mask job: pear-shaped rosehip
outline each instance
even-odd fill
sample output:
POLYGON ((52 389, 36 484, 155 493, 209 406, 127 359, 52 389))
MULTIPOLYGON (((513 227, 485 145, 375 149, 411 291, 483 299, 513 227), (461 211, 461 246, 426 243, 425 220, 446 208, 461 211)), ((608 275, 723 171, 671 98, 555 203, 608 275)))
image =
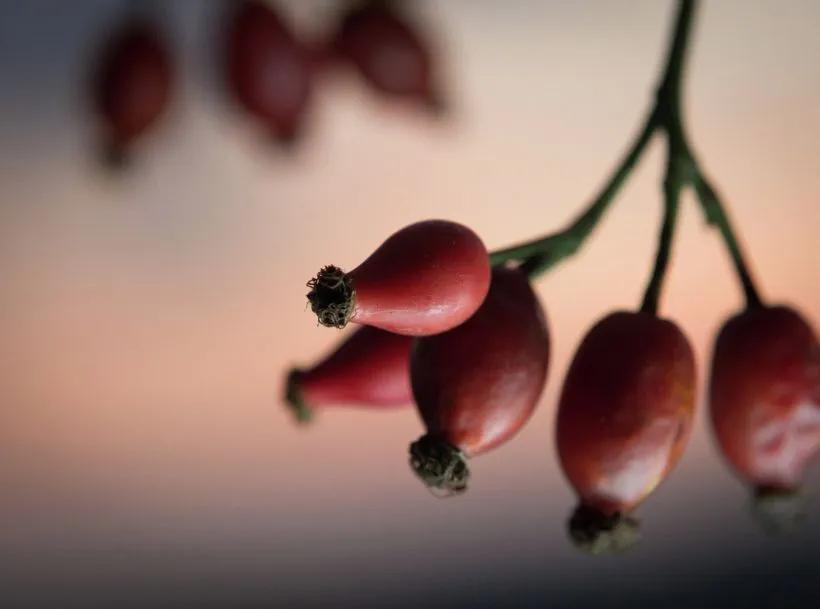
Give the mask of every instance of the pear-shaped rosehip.
POLYGON ((484 300, 490 285, 490 270, 489 257, 484 243, 472 230, 460 224, 444 220, 426 220, 405 227, 392 235, 355 269, 347 273, 334 266, 325 267, 307 284, 311 289, 307 298, 321 325, 343 329, 349 322, 377 327, 395 333, 419 336, 444 332, 459 325, 472 316, 484 300))
POLYGON ((546 380, 550 356, 550 339, 543 310, 525 274, 515 269, 498 267, 493 269, 491 288, 479 310, 464 323, 444 333, 415 339, 411 355, 411 382, 416 405, 427 430, 426 434, 410 446, 410 463, 413 470, 428 487, 455 493, 466 491, 469 476, 468 459, 489 451, 509 441, 529 420, 539 402, 546 380))
POLYGON ((333 37, 331 46, 335 56, 353 66, 374 91, 386 98, 419 104, 436 114, 442 113, 446 106, 436 78, 435 55, 428 40, 424 38, 420 29, 401 14, 395 3, 382 0, 367 0, 349 9, 341 20, 337 31, 333 37))
POLYGON ((794 309, 784 306, 756 306, 739 313, 728 320, 721 329, 714 348, 709 393, 710 419, 718 447, 731 467, 753 489, 753 509, 763 525, 773 531, 788 530, 803 516, 805 507, 801 484, 805 468, 820 455, 820 346, 817 335, 807 321, 794 309))
POLYGON ((103 48, 93 76, 93 94, 95 107, 103 132, 105 162, 112 168, 119 169, 127 162, 129 149, 136 140, 147 133, 156 123, 169 105, 173 81, 173 65, 170 48, 158 24, 140 16, 132 16, 117 27, 103 48))
POLYGON ((266 2, 259 0, 238 0, 229 19, 227 59, 226 66, 228 83, 235 98, 246 111, 257 120, 275 141, 283 145, 294 144, 301 134, 312 97, 314 69, 313 53, 296 35, 282 17, 266 2))
POLYGON ((374 327, 363 326, 354 329, 334 350, 310 368, 290 370, 287 378, 286 399, 299 422, 309 422, 312 417, 312 409, 318 407, 322 408, 341 405, 379 408, 409 405, 413 403, 409 377, 409 357, 412 337, 390 333, 374 327))
POLYGON ((625 550, 639 539, 638 521, 630 514, 670 473, 678 461, 689 438, 694 416, 696 375, 695 360, 689 342, 676 324, 649 313, 624 311, 611 313, 594 325, 582 341, 571 364, 560 395, 555 432, 557 451, 563 471, 579 497, 579 504, 569 522, 570 539, 582 550, 595 554, 625 550))

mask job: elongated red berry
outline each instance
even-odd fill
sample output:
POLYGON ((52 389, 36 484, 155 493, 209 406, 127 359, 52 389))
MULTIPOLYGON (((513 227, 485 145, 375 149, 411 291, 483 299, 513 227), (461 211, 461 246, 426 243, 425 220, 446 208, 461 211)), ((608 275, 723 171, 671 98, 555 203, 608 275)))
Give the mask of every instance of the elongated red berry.
POLYGON ((121 167, 126 163, 128 150, 136 140, 145 134, 154 126, 169 104, 173 82, 173 68, 170 49, 158 25, 142 17, 133 16, 117 27, 103 48, 94 75, 93 92, 95 108, 103 130, 106 163, 113 168, 121 167))
POLYGON ((409 370, 409 359, 412 337, 394 334, 374 327, 363 326, 355 329, 330 353, 310 368, 290 370, 287 380, 286 398, 299 422, 308 422, 312 417, 312 408, 346 405, 351 406, 384 407, 411 405, 412 401, 409 370))
POLYGON ((411 354, 411 382, 417 408, 428 432, 409 447, 411 468, 427 486, 455 493, 466 490, 469 476, 468 459, 489 451, 509 441, 529 420, 539 401, 545 384, 550 356, 550 340, 544 313, 526 275, 515 269, 500 267, 493 269, 490 290, 481 307, 467 322, 445 333, 416 339, 411 354))
POLYGON ((436 81, 436 68, 431 43, 423 36, 419 27, 402 15, 394 2, 367 0, 348 10, 341 20, 338 30, 333 38, 332 48, 337 56, 354 67, 366 83, 376 92, 387 98, 421 104, 432 112, 439 113, 445 109, 445 103, 436 81))
POLYGON ((472 316, 482 303, 490 286, 490 268, 488 252, 481 239, 470 229, 460 224, 444 220, 426 220, 405 227, 392 235, 355 269, 347 273, 335 266, 326 266, 307 284, 311 289, 307 298, 321 325, 343 329, 349 322, 377 327, 395 333, 420 336, 443 332, 459 325, 472 316))
POLYGON ((558 456, 566 477, 579 496, 579 504, 569 522, 569 536, 579 549, 595 554, 625 550, 639 540, 639 523, 630 515, 674 469, 685 447, 691 432, 695 409, 696 368, 693 352, 688 340, 676 324, 649 313, 624 311, 611 313, 594 325, 582 341, 571 364, 560 395, 555 432, 558 456))
POLYGON ((820 346, 817 335, 807 321, 794 309, 784 306, 759 306, 740 312, 725 323, 717 338, 713 353, 709 395, 710 419, 718 447, 731 467, 753 490, 753 507, 762 524, 773 530, 789 529, 803 516, 805 507, 801 484, 805 468, 820 456, 820 346))
POLYGON ((238 0, 228 26, 227 79, 234 96, 241 106, 264 127, 276 141, 282 144, 292 144, 298 139, 302 131, 312 97, 314 64, 312 51, 299 39, 282 17, 266 2, 259 0, 238 0))

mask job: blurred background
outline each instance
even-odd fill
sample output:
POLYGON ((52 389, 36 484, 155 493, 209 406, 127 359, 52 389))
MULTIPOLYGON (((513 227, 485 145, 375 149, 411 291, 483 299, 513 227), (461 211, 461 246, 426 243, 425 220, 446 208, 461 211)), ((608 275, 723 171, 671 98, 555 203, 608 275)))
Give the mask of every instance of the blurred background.
MULTIPOLYGON (((305 310, 305 281, 326 263, 352 268, 393 231, 420 218, 443 217, 466 223, 493 249, 562 227, 591 199, 631 140, 648 108, 677 3, 670 0, 501 1, 431 0, 408 3, 437 41, 453 115, 441 123, 383 103, 353 79, 329 77, 319 84, 307 139, 289 156, 268 146, 228 107, 220 94, 219 0, 155 2, 151 6, 171 34, 181 76, 172 108, 160 128, 143 142, 129 171, 114 178, 99 167, 87 101, 87 73, 101 42, 128 6, 121 0, 67 1, 0 1, 0 559, 0 607, 366 608, 599 607, 726 607, 743 602, 781 608, 819 605, 820 517, 816 508, 798 534, 771 540, 758 529, 748 512, 746 491, 720 460, 701 412, 689 449, 676 472, 640 510, 646 539, 628 556, 591 558, 575 551, 565 537, 565 521, 575 501, 555 461, 552 425, 556 395, 576 344, 591 324, 613 308, 638 306, 652 262, 659 221, 663 142, 657 141, 584 251, 537 284, 553 331, 554 358, 544 399, 531 423, 509 444, 474 461, 472 491, 450 502, 432 499, 408 469, 407 445, 424 431, 412 408, 380 413, 340 409, 321 412, 311 428, 297 429, 281 400, 284 373, 293 364, 309 364, 340 339, 305 310)), ((820 72, 820 4, 807 0, 726 0, 702 3, 693 42, 686 103, 694 145, 730 205, 765 297, 797 305, 815 324, 820 323, 816 239, 820 225, 820 72)), ((688 196, 662 309, 689 332, 704 374, 715 331, 743 302, 722 244, 688 196)), ((331 0, 292 0, 279 5, 304 32, 323 32, 340 4, 331 0)), ((817 470, 807 482, 820 490, 817 470)))

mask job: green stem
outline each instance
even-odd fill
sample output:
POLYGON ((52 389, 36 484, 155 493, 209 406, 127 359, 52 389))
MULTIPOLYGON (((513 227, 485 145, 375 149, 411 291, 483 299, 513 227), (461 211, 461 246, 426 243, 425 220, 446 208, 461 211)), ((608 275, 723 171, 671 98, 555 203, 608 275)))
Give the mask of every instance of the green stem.
POLYGON ((667 165, 667 174, 664 184, 664 215, 652 274, 647 285, 640 310, 654 315, 658 312, 660 296, 671 255, 671 248, 679 210, 680 197, 682 188, 679 169, 673 159, 669 157, 667 165))
POLYGON ((698 0, 680 0, 663 73, 657 89, 655 104, 636 140, 601 191, 581 215, 563 230, 538 239, 493 252, 489 258, 494 266, 514 261, 534 279, 579 251, 616 198, 619 191, 637 164, 655 132, 662 131, 667 135, 667 173, 664 183, 665 213, 654 268, 646 289, 643 306, 649 310, 656 310, 669 260, 681 194, 687 186, 693 187, 708 222, 718 228, 732 259, 744 291, 748 307, 759 306, 762 302, 723 204, 696 161, 686 138, 682 113, 682 89, 687 56, 698 0))
POLYGON ((743 290, 747 308, 756 308, 763 305, 763 301, 756 287, 738 239, 731 225, 728 214, 715 189, 700 169, 697 169, 692 179, 692 185, 709 224, 716 226, 720 233, 728 250, 743 290))
POLYGON ((666 61, 666 66, 658 89, 655 109, 656 127, 665 132, 667 144, 667 160, 666 173, 663 184, 664 204, 664 214, 653 269, 645 290, 640 310, 654 315, 658 313, 660 297, 669 265, 679 209, 681 193, 688 183, 692 164, 688 162, 687 148, 682 126, 681 95, 685 72, 687 51, 691 37, 692 25, 697 4, 696 0, 681 0, 666 61))
POLYGON ((665 67, 658 91, 658 106, 666 105, 670 110, 674 106, 676 118, 680 121, 680 91, 682 87, 682 83, 688 46, 691 38, 691 31, 698 0, 680 0, 678 12, 666 60, 665 67))
POLYGON ((638 162, 651 139, 654 132, 654 126, 651 121, 647 121, 641 132, 608 181, 590 205, 566 228, 534 241, 525 243, 492 253, 490 257, 491 265, 496 266, 514 260, 525 260, 525 264, 535 266, 534 274, 539 274, 578 252, 611 204, 615 201, 616 196, 638 162))
MULTIPOLYGON (((723 204, 694 157, 686 137, 682 112, 682 92, 688 43, 691 37, 692 25, 699 0, 681 0, 664 78, 658 90, 657 111, 659 122, 658 127, 666 132, 668 144, 668 169, 664 187, 667 217, 664 221, 664 230, 667 224, 671 196, 679 199, 680 192, 688 186, 693 187, 708 222, 718 228, 732 259, 743 290, 748 308, 760 306, 762 302, 753 281, 737 238, 732 228, 723 204)), ((652 297, 656 308, 659 296, 651 292, 660 289, 668 263, 662 257, 669 255, 671 244, 662 240, 672 240, 672 232, 662 230, 655 266, 646 291, 643 307, 652 307, 652 297)))

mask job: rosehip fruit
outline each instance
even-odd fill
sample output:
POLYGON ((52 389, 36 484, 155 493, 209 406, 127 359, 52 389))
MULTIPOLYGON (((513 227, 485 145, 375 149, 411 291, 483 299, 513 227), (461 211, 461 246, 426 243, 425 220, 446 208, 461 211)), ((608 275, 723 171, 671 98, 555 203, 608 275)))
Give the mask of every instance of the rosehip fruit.
POLYGON ((800 490, 801 479, 807 466, 820 455, 820 345, 816 334, 804 318, 793 309, 785 306, 761 306, 749 308, 729 319, 718 334, 713 353, 710 386, 710 419, 718 447, 734 471, 753 488, 753 510, 763 525, 773 531, 790 529, 804 514, 803 494, 800 490))
POLYGON ((325 407, 338 405, 375 406, 381 407, 409 405, 413 402, 409 373, 409 357, 412 337, 394 334, 374 327, 363 326, 356 329, 333 351, 309 369, 292 369, 287 376, 286 399, 299 422, 306 423, 312 419, 312 407, 325 407))
POLYGON ((170 49, 157 25, 141 17, 131 17, 117 28, 104 46, 93 79, 94 105, 104 133, 105 161, 110 168, 121 169, 127 161, 127 152, 134 141, 145 134, 158 120, 169 104, 173 78, 173 69, 170 49))
POLYGON ((307 285, 312 289, 306 296, 320 324, 329 327, 343 328, 350 322, 378 327, 394 333, 419 336, 439 333, 458 326, 472 316, 482 303, 489 289, 491 272, 487 250, 479 236, 463 225, 445 220, 427 220, 409 225, 392 235, 355 269, 347 273, 335 266, 324 267, 307 285))
POLYGON ((568 524, 570 538, 579 549, 594 554, 626 550, 639 540, 639 523, 631 514, 671 472, 677 463, 690 436, 695 410, 696 369, 693 351, 686 337, 676 324, 649 313, 620 311, 609 314, 592 327, 582 341, 572 361, 560 395, 555 432, 558 457, 566 477, 579 496, 579 503, 568 524))
POLYGON ((239 0, 231 17, 228 29, 227 80, 235 98, 244 109, 269 131, 272 138, 281 145, 294 144, 300 137, 313 94, 313 52, 302 43, 281 16, 266 3, 259 0, 239 0))
POLYGON ((550 340, 544 312, 525 274, 516 269, 497 267, 492 271, 492 283, 486 298, 476 313, 461 325, 444 333, 415 339, 411 354, 411 383, 417 408, 428 432, 410 446, 410 464, 415 473, 429 488, 442 489, 452 494, 466 491, 469 476, 468 459, 489 451, 505 443, 518 433, 534 412, 544 388, 550 357, 550 340))
POLYGON ((370 0, 351 8, 341 20, 338 30, 332 39, 332 46, 335 56, 353 66, 368 85, 376 92, 387 98, 419 103, 436 115, 445 111, 445 103, 434 80, 435 72, 434 61, 429 42, 423 39, 420 31, 399 14, 394 4, 387 1, 374 1, 370 0))

